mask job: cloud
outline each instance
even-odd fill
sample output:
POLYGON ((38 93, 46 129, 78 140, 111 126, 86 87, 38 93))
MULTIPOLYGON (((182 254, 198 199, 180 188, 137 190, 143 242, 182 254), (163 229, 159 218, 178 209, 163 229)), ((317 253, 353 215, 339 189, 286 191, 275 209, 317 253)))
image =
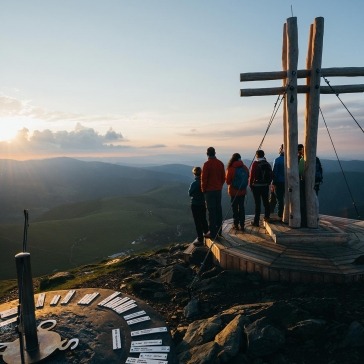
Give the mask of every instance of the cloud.
POLYGON ((22 115, 22 113, 25 109, 26 108, 25 103, 17 99, 2 95, 0 95, 0 116, 9 116, 22 115))
POLYGON ((19 131, 14 141, 10 143, 6 142, 0 143, 0 152, 4 152, 13 154, 17 154, 26 152, 32 154, 43 153, 63 153, 65 154, 79 152, 98 152, 115 151, 124 148, 120 143, 124 143, 126 140, 121 133, 117 133, 111 128, 103 135, 98 133, 92 128, 88 128, 79 123, 77 123, 73 131, 60 131, 54 132, 48 129, 41 131, 36 129, 31 135, 26 127, 19 131))
POLYGON ((50 111, 40 107, 32 105, 31 101, 27 100, 21 100, 5 95, 0 95, 0 117, 7 117, 11 116, 14 117, 18 116, 23 117, 28 117, 48 122, 68 121, 81 122, 120 121, 125 119, 125 116, 119 115, 89 115, 77 113, 73 113, 58 111, 50 111))
POLYGON ((167 147, 166 145, 162 144, 156 144, 154 145, 146 146, 143 148, 152 149, 163 148, 167 147))
POLYGON ((105 141, 118 141, 123 139, 123 137, 121 133, 118 133, 116 132, 111 128, 106 132, 105 137, 105 141))
MULTIPOLYGON (((323 114, 323 116, 329 129, 357 128, 359 124, 364 129, 364 120, 362 116, 364 113, 364 106, 363 102, 359 100, 355 101, 343 102, 343 104, 338 100, 337 102, 323 105, 321 106, 322 114, 320 113, 319 123, 321 123, 323 114)), ((324 123, 321 124, 321 126, 324 127, 324 123)))

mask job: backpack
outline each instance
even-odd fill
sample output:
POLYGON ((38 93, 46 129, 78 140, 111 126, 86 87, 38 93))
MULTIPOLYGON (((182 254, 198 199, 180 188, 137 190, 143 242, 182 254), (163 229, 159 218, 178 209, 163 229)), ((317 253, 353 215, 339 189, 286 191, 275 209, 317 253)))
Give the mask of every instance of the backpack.
POLYGON ((254 181, 254 184, 264 185, 268 185, 271 183, 272 179, 272 170, 271 166, 267 161, 263 160, 257 162, 256 177, 254 181))
POLYGON ((315 178, 315 184, 319 184, 323 183, 323 171, 321 163, 319 158, 317 157, 316 156, 316 161, 315 178))
POLYGON ((248 172, 242 167, 235 167, 235 171, 234 178, 233 177, 232 185, 235 189, 240 190, 244 190, 247 188, 249 176, 248 172))

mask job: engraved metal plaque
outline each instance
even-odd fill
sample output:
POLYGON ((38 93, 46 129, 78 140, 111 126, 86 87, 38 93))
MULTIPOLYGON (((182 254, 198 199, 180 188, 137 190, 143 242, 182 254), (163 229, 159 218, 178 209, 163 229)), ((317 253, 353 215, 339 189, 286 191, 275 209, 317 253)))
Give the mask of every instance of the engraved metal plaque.
POLYGON ((139 358, 128 357, 125 363, 128 364, 164 364, 168 364, 168 361, 158 360, 149 359, 139 358))
POLYGON ((65 305, 68 304, 73 297, 76 291, 77 290, 71 290, 69 291, 68 291, 67 295, 64 297, 60 303, 61 305, 65 305))
POLYGON ((45 293, 40 293, 38 296, 38 298, 36 304, 36 308, 43 308, 44 306, 45 299, 46 295, 45 293))
POLYGON ((149 321, 150 319, 150 317, 148 316, 141 316, 143 317, 139 317, 131 320, 126 321, 128 325, 132 325, 140 322, 149 321))
POLYGON ((169 354, 159 353, 140 353, 139 359, 140 358, 149 359, 166 360, 168 355, 169 354))
POLYGON ((105 307, 112 308, 112 309, 120 305, 125 304, 130 301, 130 298, 126 297, 122 298, 118 297, 105 304, 105 307))
POLYGON ((52 299, 50 303, 51 306, 55 306, 57 305, 59 300, 60 300, 61 296, 62 295, 55 295, 52 299))
POLYGON ((156 328, 146 329, 134 331, 131 331, 131 336, 137 336, 149 334, 164 332, 167 332, 167 327, 158 327, 156 328))
POLYGON ((158 345, 162 345, 162 340, 160 339, 156 340, 151 340, 133 341, 131 342, 131 346, 149 346, 158 345))
POLYGON ((0 328, 4 327, 8 325, 17 321, 17 317, 13 317, 15 318, 12 318, 2 322, 0 322, 0 328))
POLYGON ((120 307, 120 306, 113 310, 116 312, 120 314, 128 311, 138 306, 136 305, 138 304, 132 304, 124 307, 120 307))
POLYGON ((0 312, 0 318, 2 319, 16 315, 17 315, 18 311, 18 309, 19 308, 15 307, 11 309, 10 309, 0 312))
POLYGON ((120 329, 113 329, 112 332, 113 350, 119 349, 121 348, 121 344, 120 329))
POLYGON ((117 291, 115 292, 109 296, 107 297, 99 303, 98 302, 98 306, 103 306, 110 301, 121 294, 121 292, 117 292, 117 291))
POLYGON ((141 311, 135 312, 135 313, 124 316, 122 317, 126 320, 127 320, 138 317, 139 316, 145 315, 147 313, 143 310, 141 311))
POLYGON ((130 305, 136 302, 134 301, 136 300, 129 300, 123 303, 120 303, 117 305, 112 308, 115 309, 116 309, 125 307, 130 305))
POLYGON ((131 347, 130 348, 130 353, 134 353, 149 352, 155 352, 159 353, 164 352, 170 352, 170 346, 147 346, 141 347, 137 346, 133 346, 131 347))
POLYGON ((81 300, 76 303, 79 305, 88 305, 100 294, 97 292, 95 292, 91 294, 86 294, 81 300))

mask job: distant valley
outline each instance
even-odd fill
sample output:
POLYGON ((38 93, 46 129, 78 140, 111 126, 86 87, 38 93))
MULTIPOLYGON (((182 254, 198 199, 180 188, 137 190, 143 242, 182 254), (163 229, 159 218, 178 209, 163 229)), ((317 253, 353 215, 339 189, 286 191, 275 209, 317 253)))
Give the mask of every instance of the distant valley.
MULTIPOLYGON (((57 158, 45 160, 21 162, 9 160, 0 160, 0 248, 2 253, 0 257, 1 270, 0 279, 15 278, 15 268, 14 255, 21 250, 23 238, 23 210, 28 208, 30 216, 28 235, 28 246, 32 256, 32 273, 37 276, 100 260, 113 254, 142 251, 161 247, 172 242, 194 240, 195 232, 189 204, 188 188, 193 179, 190 166, 174 164, 144 168, 136 168, 101 162, 86 162, 68 158, 57 158)), ((324 182, 319 193, 320 213, 351 218, 358 218, 351 197, 355 199, 355 206, 363 215, 364 211, 364 197, 362 190, 364 179, 364 161, 341 162, 350 188, 350 194, 337 162, 322 160, 324 171, 324 182)), ((225 187, 223 195, 224 218, 231 218, 230 204, 225 187)), ((247 199, 246 214, 253 214, 253 199, 249 191, 247 199)))

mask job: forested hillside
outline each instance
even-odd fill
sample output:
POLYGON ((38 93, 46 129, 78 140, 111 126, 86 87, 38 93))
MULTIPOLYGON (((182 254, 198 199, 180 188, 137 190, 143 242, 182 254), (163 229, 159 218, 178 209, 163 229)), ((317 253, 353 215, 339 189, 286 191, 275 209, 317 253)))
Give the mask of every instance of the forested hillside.
MULTIPOLYGON (((5 160, 0 160, 0 207, 0 261, 2 278, 15 277, 14 255, 22 249, 24 219, 22 210, 29 209, 29 219, 28 245, 31 252, 35 275, 43 274, 97 261, 113 254, 134 252, 153 248, 174 242, 187 242, 195 239, 195 231, 189 204, 188 187, 193 180, 190 166, 176 164, 145 168, 135 168, 99 162, 87 162, 66 158, 48 159, 50 160, 20 162, 5 160)), ((319 193, 320 213, 357 219, 364 212, 364 195, 361 190, 364 183, 364 161, 343 162, 345 177, 331 161, 322 161, 324 168, 324 180, 319 193)), ((223 197, 223 215, 225 219, 231 218, 230 200, 224 186, 223 197)), ((246 214, 254 214, 254 204, 252 196, 249 190, 246 200, 246 214)))

